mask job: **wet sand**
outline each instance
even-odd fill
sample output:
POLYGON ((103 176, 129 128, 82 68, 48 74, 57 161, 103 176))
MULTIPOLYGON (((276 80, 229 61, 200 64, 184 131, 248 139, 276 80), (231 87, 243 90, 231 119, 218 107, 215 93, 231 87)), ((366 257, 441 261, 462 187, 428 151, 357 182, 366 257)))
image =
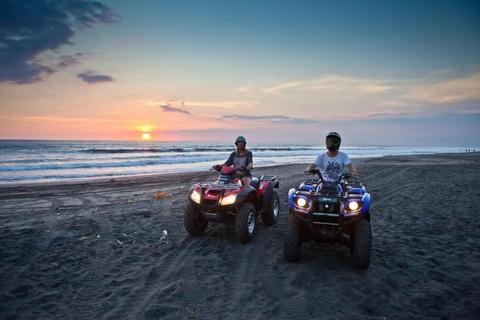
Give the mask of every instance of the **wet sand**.
POLYGON ((480 187, 480 153, 455 154, 387 157, 355 160, 363 181, 373 198, 372 213, 373 243, 371 267, 366 271, 358 271, 351 266, 349 249, 338 245, 315 243, 304 244, 304 257, 301 263, 288 263, 283 260, 282 244, 287 218, 287 192, 303 179, 303 165, 287 165, 255 169, 254 174, 276 174, 281 180, 280 190, 281 211, 278 223, 272 227, 263 226, 260 218, 254 242, 244 245, 236 240, 232 226, 211 225, 201 237, 190 237, 183 228, 183 213, 188 189, 194 182, 216 178, 213 172, 175 174, 74 183, 0 187, 0 319, 289 319, 477 319, 480 312, 480 187))

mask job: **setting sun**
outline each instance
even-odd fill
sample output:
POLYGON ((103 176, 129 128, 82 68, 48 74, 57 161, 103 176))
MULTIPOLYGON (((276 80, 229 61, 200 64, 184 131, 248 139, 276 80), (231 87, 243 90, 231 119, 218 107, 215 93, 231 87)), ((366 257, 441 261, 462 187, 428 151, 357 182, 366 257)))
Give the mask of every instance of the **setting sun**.
POLYGON ((144 140, 150 140, 151 138, 151 134, 149 133, 142 133, 141 135, 141 139, 144 140))

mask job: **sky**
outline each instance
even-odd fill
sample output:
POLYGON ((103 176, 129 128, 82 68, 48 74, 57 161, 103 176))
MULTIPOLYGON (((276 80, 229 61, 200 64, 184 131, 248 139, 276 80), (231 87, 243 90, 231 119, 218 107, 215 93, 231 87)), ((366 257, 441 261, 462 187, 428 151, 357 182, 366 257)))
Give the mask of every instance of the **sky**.
POLYGON ((316 144, 323 141, 327 132, 338 131, 349 145, 447 146, 478 146, 480 138, 480 2, 476 1, 191 1, 104 1, 48 0, 26 1, 0 0, 0 139, 63 139, 102 140, 208 141, 231 141, 238 135, 245 135, 249 141, 259 142, 316 144))

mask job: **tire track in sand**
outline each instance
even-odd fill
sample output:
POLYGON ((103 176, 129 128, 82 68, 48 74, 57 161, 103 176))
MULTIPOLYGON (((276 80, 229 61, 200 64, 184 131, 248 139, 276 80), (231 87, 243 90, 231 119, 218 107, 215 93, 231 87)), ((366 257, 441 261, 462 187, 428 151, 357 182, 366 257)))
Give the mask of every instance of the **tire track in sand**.
MULTIPOLYGON (((146 270, 142 273, 142 277, 138 279, 136 288, 132 290, 125 300, 129 303, 124 303, 111 312, 111 317, 115 318, 122 317, 127 313, 131 314, 134 318, 159 318, 165 315, 164 309, 169 309, 164 305, 168 297, 175 293, 178 289, 178 283, 181 278, 189 258, 195 254, 194 250, 195 240, 190 238, 180 239, 184 233, 180 232, 178 218, 171 213, 172 200, 168 201, 164 200, 158 215, 161 221, 162 227, 168 231, 167 243, 163 245, 169 245, 168 251, 156 259, 153 265, 150 263, 151 256, 145 257, 140 264, 146 267, 146 270)), ((158 239, 162 234, 162 230, 158 230, 158 239)))
MULTIPOLYGON (((93 220, 99 229, 100 238, 95 239, 94 259, 90 259, 91 263, 85 265, 85 272, 78 277, 81 279, 74 279, 83 283, 74 298, 74 307, 76 315, 81 319, 94 319, 98 317, 101 312, 101 305, 99 302, 105 288, 102 285, 106 267, 109 263, 108 258, 111 251, 111 244, 113 240, 112 235, 112 224, 110 220, 107 216, 103 216, 101 212, 95 211, 88 218, 93 220)), ((88 208, 85 199, 82 199, 84 208, 88 208)))

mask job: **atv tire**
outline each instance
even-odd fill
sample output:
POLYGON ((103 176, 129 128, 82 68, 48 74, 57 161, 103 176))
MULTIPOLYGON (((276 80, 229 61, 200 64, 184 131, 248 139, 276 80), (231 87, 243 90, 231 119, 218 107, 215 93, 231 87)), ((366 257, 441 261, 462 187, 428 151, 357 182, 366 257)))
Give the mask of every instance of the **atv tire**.
POLYGON ((295 262, 300 261, 301 257, 301 243, 303 226, 303 222, 301 221, 293 215, 290 214, 288 219, 287 232, 284 241, 283 251, 284 257, 287 261, 291 262, 295 262))
POLYGON ((184 214, 184 225, 189 234, 194 236, 197 235, 201 235, 205 230, 207 226, 208 221, 202 217, 200 211, 195 207, 191 204, 189 202, 186 206, 184 214))
POLYGON ((239 241, 243 243, 247 243, 251 241, 253 237, 255 231, 256 223, 256 217, 257 217, 256 213, 255 208, 252 204, 248 203, 244 203, 239 209, 236 215, 235 220, 235 232, 237 237, 239 241))
POLYGON ((372 241, 371 226, 369 221, 365 219, 361 219, 354 223, 353 227, 352 244, 351 253, 352 251, 353 264, 356 268, 361 269, 368 269, 370 262, 372 241))
POLYGON ((265 210, 262 211, 262 215, 263 223, 268 226, 275 224, 276 220, 277 220, 280 209, 279 204, 279 198, 278 194, 274 191, 273 190, 266 204, 265 210))

